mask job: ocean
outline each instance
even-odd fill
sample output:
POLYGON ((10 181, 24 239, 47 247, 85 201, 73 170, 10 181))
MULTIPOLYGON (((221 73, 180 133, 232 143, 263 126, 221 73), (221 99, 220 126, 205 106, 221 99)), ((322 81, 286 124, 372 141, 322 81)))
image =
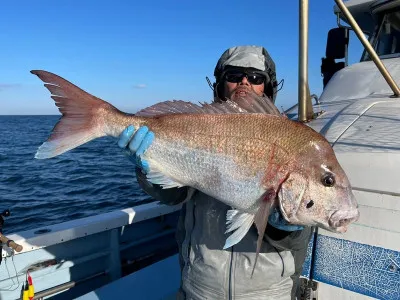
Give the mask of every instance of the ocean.
POLYGON ((7 209, 11 212, 11 216, 4 218, 3 234, 8 234, 40 227, 129 207, 152 201, 140 188, 136 180, 134 165, 117 145, 117 139, 109 137, 99 138, 54 158, 42 160, 34 158, 36 151, 41 144, 46 141, 60 116, 0 116, 0 213, 7 209))

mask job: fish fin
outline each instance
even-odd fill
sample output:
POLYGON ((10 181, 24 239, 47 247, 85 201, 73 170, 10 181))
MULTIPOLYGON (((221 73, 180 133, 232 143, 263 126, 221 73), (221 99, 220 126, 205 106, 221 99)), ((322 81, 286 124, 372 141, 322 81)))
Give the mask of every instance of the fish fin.
POLYGON ((272 189, 270 189, 263 195, 260 202, 260 206, 255 216, 254 220, 258 233, 257 246, 256 251, 256 255, 251 275, 252 278, 254 272, 257 261, 261 248, 262 243, 267 225, 269 216, 276 196, 276 192, 272 189))
POLYGON ((136 113, 137 116, 148 117, 157 116, 167 114, 181 114, 185 113, 194 114, 214 114, 237 113, 261 113, 282 116, 279 111, 269 98, 257 96, 254 92, 245 98, 238 98, 235 102, 228 99, 225 101, 213 102, 209 104, 204 102, 199 104, 200 106, 194 103, 180 100, 165 101, 146 108, 136 113))
POLYGON ((268 223, 268 219, 273 207, 276 205, 277 192, 281 189, 282 184, 287 180, 290 174, 289 170, 290 168, 290 161, 280 162, 276 159, 281 155, 277 154, 278 151, 288 152, 284 148, 280 147, 278 143, 273 143, 271 148, 268 166, 268 169, 263 179, 263 183, 266 187, 266 191, 261 198, 259 202, 260 206, 255 216, 254 222, 258 232, 256 255, 254 265, 252 270, 251 277, 253 276, 255 268, 260 251, 266 228, 268 223))
POLYGON ((226 218, 227 220, 227 229, 225 233, 233 232, 227 239, 223 248, 224 249, 231 247, 241 241, 243 237, 247 234, 254 221, 254 214, 244 212, 240 212, 237 210, 228 210, 226 218))
POLYGON ((163 188, 166 189, 178 187, 182 187, 184 186, 180 183, 169 177, 156 168, 157 167, 150 166, 150 170, 146 175, 147 180, 153 184, 155 184, 159 185, 163 188))
POLYGON ((50 158, 61 154, 99 137, 105 136, 104 127, 104 117, 105 112, 116 111, 120 112, 114 107, 108 103, 88 93, 66 80, 59 76, 49 72, 40 70, 32 70, 31 73, 38 76, 45 83, 44 86, 51 92, 51 96, 62 115, 53 130, 48 140, 41 145, 37 151, 35 158, 40 159, 50 158))
POLYGON ((194 103, 184 101, 180 100, 174 100, 170 101, 165 101, 146 108, 136 113, 136 116, 147 117, 158 116, 162 115, 175 114, 212 114, 235 113, 245 113, 246 111, 240 108, 235 102, 229 101, 222 103, 214 103, 210 104, 204 103, 200 106, 194 103))
POLYGON ((238 106, 246 111, 246 112, 251 113, 260 113, 274 115, 284 117, 280 112, 278 109, 271 100, 267 97, 262 97, 253 92, 244 97, 238 97, 235 101, 238 106))
POLYGON ((202 108, 194 103, 188 102, 181 100, 174 100, 168 101, 161 102, 141 110, 136 113, 137 116, 148 117, 157 116, 166 114, 170 114, 193 113, 202 113, 202 108))

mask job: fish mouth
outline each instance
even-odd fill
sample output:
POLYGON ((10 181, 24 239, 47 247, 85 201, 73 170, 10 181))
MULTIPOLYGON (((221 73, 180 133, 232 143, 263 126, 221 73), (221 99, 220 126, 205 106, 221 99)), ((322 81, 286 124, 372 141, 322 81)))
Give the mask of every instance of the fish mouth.
POLYGON ((352 223, 358 220, 359 218, 360 213, 359 213, 358 209, 353 209, 349 210, 345 210, 347 211, 339 210, 334 212, 329 219, 328 222, 330 229, 336 232, 343 233, 347 231, 347 227, 352 223))

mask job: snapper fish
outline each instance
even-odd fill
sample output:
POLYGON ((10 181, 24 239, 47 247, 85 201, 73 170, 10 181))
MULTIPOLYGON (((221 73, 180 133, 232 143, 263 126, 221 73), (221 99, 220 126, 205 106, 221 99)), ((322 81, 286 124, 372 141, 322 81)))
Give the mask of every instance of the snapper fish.
POLYGON ((61 77, 47 71, 35 70, 30 73, 37 75, 45 84, 62 115, 47 140, 38 149, 35 158, 44 159, 54 157, 90 141, 105 136, 118 137, 127 126, 132 125, 137 129, 141 126, 147 126, 155 135, 155 140, 142 157, 149 163, 150 171, 146 174, 147 180, 166 189, 187 186, 209 195, 231 207, 226 216, 228 236, 224 248, 228 248, 238 243, 255 223, 258 233, 255 267, 271 209, 278 207, 286 221, 292 224, 320 227, 335 232, 344 233, 350 224, 359 218, 358 206, 348 178, 339 163, 329 142, 320 134, 308 126, 282 116, 272 102, 254 94, 248 97, 232 101, 197 104, 177 100, 162 102, 144 109, 135 114, 123 113, 107 102, 88 93, 61 77))

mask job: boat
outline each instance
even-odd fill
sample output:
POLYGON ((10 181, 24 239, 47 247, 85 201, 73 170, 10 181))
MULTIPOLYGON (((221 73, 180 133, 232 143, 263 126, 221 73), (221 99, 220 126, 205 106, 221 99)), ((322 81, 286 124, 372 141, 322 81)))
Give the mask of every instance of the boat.
MULTIPOLYGON (((400 91, 397 85, 400 79, 400 0, 350 0, 344 3, 338 0, 332 10, 337 19, 337 27, 330 30, 327 37, 326 52, 321 65, 324 88, 320 96, 310 94, 307 78, 308 1, 300 0, 299 87, 299 102, 284 112, 289 118, 303 122, 325 136, 332 146, 340 163, 348 175, 359 205, 360 219, 351 225, 345 234, 337 234, 316 227, 309 247, 301 278, 301 294, 297 299, 400 299, 400 187, 399 181, 400 153, 400 91), (348 60, 350 31, 354 31, 365 47, 359 62, 349 65, 348 60)), ((175 229, 181 206, 167 206, 153 202, 134 207, 3 236, 2 260, 0 266, 0 300, 19 299, 30 293, 33 299, 174 299, 180 284, 180 271, 175 238, 175 229)))

